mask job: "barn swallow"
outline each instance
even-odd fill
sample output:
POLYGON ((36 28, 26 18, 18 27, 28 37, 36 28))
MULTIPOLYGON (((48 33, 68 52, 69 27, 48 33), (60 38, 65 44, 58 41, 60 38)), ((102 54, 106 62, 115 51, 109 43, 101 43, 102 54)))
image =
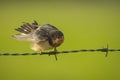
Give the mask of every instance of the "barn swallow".
POLYGON ((14 36, 12 37, 18 40, 25 41, 33 42, 32 43, 31 49, 35 51, 39 51, 42 53, 40 53, 41 55, 44 50, 54 49, 55 57, 57 61, 57 57, 56 55, 57 49, 55 48, 59 46, 63 43, 64 39, 64 34, 58 29, 54 26, 50 24, 39 25, 35 20, 32 24, 28 23, 24 23, 23 25, 16 29, 15 30, 21 33, 19 34, 12 35, 14 36))

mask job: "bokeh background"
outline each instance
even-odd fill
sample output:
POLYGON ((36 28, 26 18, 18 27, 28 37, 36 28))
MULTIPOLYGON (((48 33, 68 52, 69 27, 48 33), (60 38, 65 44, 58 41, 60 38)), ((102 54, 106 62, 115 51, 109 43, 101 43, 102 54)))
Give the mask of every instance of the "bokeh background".
MULTIPOLYGON (((50 23, 58 28, 63 32, 65 36, 65 40, 63 44, 58 48, 59 51, 66 50, 81 49, 102 48, 106 46, 106 44, 109 44, 109 48, 120 48, 120 2, 113 0, 104 0, 98 1, 100 0, 94 0, 90 1, 84 0, 42 0, 0 0, 0 53, 12 53, 19 52, 17 53, 34 52, 29 48, 31 44, 32 43, 27 42, 17 41, 10 36, 19 33, 13 30, 23 24, 22 22, 28 22, 32 23, 34 19, 35 20, 42 24, 50 23)), ((87 52, 83 53, 79 52, 80 53, 72 54, 59 54, 58 57, 58 61, 55 60, 54 56, 49 56, 45 55, 41 56, 40 55, 28 56, 0 56, 0 80, 120 80, 120 52, 109 52, 109 55, 106 59, 105 54, 106 53, 98 52, 93 52, 95 53, 87 52)))

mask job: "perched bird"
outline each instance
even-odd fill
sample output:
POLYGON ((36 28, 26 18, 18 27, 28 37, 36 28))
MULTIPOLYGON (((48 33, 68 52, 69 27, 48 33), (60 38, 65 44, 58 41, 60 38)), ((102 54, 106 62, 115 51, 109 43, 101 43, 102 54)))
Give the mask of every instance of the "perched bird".
POLYGON ((42 52, 45 50, 54 49, 55 55, 57 60, 56 51, 56 47, 60 46, 63 42, 64 41, 64 37, 63 33, 54 26, 50 24, 38 25, 38 24, 35 20, 32 24, 28 23, 24 23, 23 25, 16 29, 14 29, 22 33, 13 35, 13 38, 18 39, 16 40, 28 41, 33 43, 31 47, 32 50, 36 51, 40 51, 42 55, 42 52))

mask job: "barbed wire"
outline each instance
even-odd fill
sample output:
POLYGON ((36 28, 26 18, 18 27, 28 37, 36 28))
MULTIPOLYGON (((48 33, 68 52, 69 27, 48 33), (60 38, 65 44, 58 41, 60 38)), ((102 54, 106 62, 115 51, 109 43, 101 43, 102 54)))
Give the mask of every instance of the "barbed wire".
POLYGON ((120 51, 120 49, 108 49, 108 44, 106 48, 96 49, 87 49, 73 50, 59 51, 56 52, 52 51, 48 52, 36 53, 37 52, 33 53, 26 52, 24 53, 16 53, 18 52, 12 53, 0 53, 0 56, 23 56, 36 55, 50 55, 61 54, 66 53, 64 54, 68 53, 72 53, 85 52, 104 52, 107 54, 105 56, 107 57, 108 56, 108 52, 113 52, 120 51))

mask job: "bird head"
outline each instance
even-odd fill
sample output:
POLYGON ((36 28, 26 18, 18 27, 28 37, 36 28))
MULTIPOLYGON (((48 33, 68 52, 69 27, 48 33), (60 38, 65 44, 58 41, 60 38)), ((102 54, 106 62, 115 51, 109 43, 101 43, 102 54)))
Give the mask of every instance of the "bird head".
POLYGON ((49 42, 51 46, 56 47, 62 44, 64 40, 64 36, 62 32, 58 30, 52 30, 51 32, 50 30, 49 37, 49 42))

